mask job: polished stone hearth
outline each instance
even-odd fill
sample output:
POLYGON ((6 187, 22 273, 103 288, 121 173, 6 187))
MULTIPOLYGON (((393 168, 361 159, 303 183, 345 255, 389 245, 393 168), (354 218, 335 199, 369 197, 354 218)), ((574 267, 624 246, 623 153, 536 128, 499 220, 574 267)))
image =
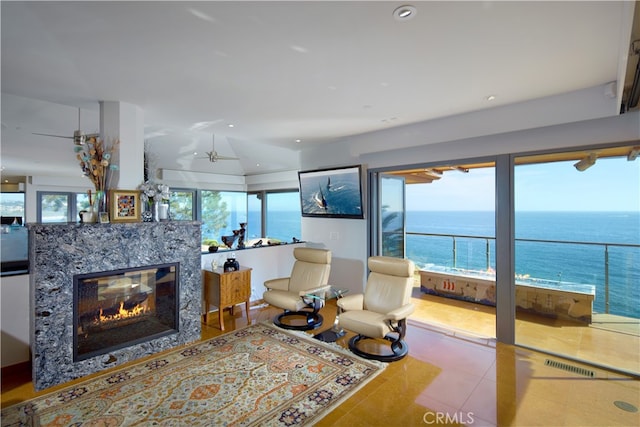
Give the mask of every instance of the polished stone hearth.
POLYGON ((200 339, 201 277, 201 231, 199 222, 172 221, 149 223, 73 224, 29 224, 31 315, 32 376, 35 389, 40 390, 152 354, 200 339), (73 297, 73 275, 117 270, 165 263, 179 263, 179 319, 177 332, 166 336, 112 351, 102 355, 74 362, 73 297))

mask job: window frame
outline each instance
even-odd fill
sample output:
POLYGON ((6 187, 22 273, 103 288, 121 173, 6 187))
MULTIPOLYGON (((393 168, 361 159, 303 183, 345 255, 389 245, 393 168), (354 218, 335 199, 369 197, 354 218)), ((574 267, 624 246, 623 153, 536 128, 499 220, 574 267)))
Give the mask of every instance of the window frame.
POLYGON ((42 211, 43 207, 43 198, 48 195, 61 196, 66 196, 67 202, 66 221, 56 221, 50 223, 69 223, 74 216, 74 214, 77 215, 76 202, 76 192, 54 191, 37 191, 36 195, 37 203, 37 223, 43 223, 42 211))
POLYGON ((247 198, 250 194, 257 195, 259 200, 261 201, 261 228, 263 236, 260 237, 265 237, 269 236, 268 223, 269 210, 268 201, 268 196, 273 194, 292 193, 296 193, 297 202, 299 203, 299 188, 285 188, 287 189, 267 190, 255 191, 247 192, 247 198))

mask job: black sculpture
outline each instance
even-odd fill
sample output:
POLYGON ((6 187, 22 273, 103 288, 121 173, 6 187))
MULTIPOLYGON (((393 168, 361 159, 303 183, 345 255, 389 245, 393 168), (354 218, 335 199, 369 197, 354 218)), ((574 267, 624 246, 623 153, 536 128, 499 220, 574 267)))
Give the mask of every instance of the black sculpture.
POLYGON ((238 230, 234 230, 234 235, 237 231, 238 235, 238 241, 237 248, 239 249, 243 249, 245 248, 245 244, 244 240, 245 236, 246 228, 247 223, 241 223, 239 224, 241 228, 238 230))
POLYGON ((230 250, 237 238, 238 241, 236 249, 245 249, 245 243, 244 241, 247 223, 240 223, 241 228, 237 230, 233 230, 233 235, 227 236, 221 236, 221 240, 230 250))

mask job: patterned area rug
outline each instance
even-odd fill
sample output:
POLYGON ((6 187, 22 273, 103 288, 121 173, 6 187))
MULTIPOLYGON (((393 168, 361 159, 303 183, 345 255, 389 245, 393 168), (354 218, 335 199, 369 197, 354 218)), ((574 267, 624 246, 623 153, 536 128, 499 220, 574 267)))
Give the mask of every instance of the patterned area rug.
POLYGON ((257 324, 205 341, 182 347, 149 360, 116 370, 83 383, 12 406, 2 410, 1 426, 215 426, 282 426, 303 425, 316 422, 384 369, 382 364, 361 359, 334 345, 328 345, 305 335, 286 331, 269 324, 257 324))

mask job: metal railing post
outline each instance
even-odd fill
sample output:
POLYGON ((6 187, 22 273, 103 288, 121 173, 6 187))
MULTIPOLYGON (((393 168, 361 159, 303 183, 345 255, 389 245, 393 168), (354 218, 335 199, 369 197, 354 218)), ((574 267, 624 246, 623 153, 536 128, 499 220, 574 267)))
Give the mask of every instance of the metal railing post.
POLYGON ((486 246, 486 270, 488 271, 490 268, 490 245, 488 237, 486 240, 485 238, 486 246))
POLYGON ((605 289, 605 313, 609 313, 610 306, 609 297, 609 258, 608 245, 605 245, 605 253, 604 251, 605 257, 604 263, 605 267, 605 277, 604 281, 605 281, 604 285, 605 289))
POLYGON ((456 237, 454 236, 452 236, 453 242, 453 268, 456 268, 457 264, 457 259, 456 261, 457 255, 457 246, 456 237))

